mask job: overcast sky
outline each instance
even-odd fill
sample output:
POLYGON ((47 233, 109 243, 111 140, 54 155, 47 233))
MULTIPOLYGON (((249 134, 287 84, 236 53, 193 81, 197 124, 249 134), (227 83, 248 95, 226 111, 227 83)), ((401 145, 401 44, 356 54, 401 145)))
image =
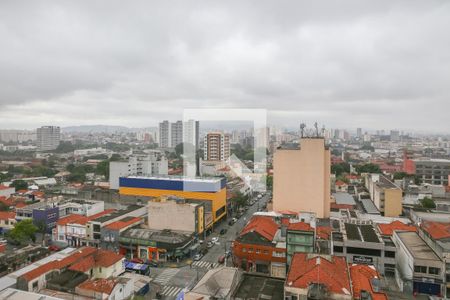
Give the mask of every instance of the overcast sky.
POLYGON ((328 127, 398 128, 450 132, 450 1, 413 1, 291 1, 113 1, 5 1, 0 1, 0 128, 31 128, 48 124, 65 126, 70 125, 102 124, 141 127, 154 125, 161 119, 181 119, 183 108, 220 107, 243 108, 265 108, 269 110, 269 123, 288 126, 317 121, 328 127))

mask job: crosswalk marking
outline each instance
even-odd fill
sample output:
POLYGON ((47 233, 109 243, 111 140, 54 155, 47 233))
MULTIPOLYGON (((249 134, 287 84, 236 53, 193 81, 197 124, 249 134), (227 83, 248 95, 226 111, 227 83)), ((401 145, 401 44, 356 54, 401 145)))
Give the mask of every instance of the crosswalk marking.
POLYGON ((159 284, 163 285, 169 281, 175 274, 179 272, 179 269, 172 268, 174 269, 166 269, 155 278, 154 282, 159 284))
POLYGON ((212 268, 217 268, 219 265, 219 263, 213 263, 205 261, 196 261, 192 263, 192 266, 202 268, 211 268, 211 264, 212 266, 212 268))
POLYGON ((164 286, 163 291, 162 289, 161 295, 166 296, 175 296, 179 294, 183 288, 174 286, 164 286))

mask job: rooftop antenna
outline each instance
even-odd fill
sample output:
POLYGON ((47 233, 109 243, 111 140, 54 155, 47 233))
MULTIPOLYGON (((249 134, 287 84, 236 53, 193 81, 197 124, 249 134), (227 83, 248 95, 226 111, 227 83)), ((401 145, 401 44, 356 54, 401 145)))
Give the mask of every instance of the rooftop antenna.
POLYGON ((304 131, 306 127, 306 124, 305 123, 301 123, 300 126, 301 134, 301 138, 305 137, 304 136, 304 131))

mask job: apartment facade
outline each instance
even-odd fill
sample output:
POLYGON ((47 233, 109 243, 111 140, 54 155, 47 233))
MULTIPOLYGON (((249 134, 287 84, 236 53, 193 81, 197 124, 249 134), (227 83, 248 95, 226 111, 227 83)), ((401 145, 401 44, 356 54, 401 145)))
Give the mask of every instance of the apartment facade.
POLYGON ((219 132, 211 132, 206 135, 204 139, 204 159, 207 161, 224 161, 228 159, 230 155, 230 135, 219 132))
POLYGON ((168 175, 168 161, 162 153, 158 151, 156 151, 143 155, 133 155, 128 158, 128 161, 120 161, 110 162, 110 175, 109 177, 110 189, 119 189, 119 178, 129 176, 140 176, 163 175, 168 175))
POLYGON ((447 186, 449 184, 450 166, 450 160, 446 159, 417 159, 414 160, 416 172, 416 175, 421 179, 423 183, 427 183, 437 185, 443 185, 447 186))
POLYGON ((37 146, 40 151, 44 151, 55 150, 58 146, 60 142, 61 137, 60 132, 60 127, 54 126, 44 126, 37 129, 37 146))
POLYGON ((401 188, 396 185, 385 176, 381 174, 368 174, 365 179, 365 185, 369 192, 371 199, 377 208, 384 216, 389 217, 399 217, 402 213, 402 206, 403 192, 401 188))
POLYGON ((318 218, 324 218, 329 217, 330 207, 330 174, 331 170, 330 163, 330 150, 326 147, 324 138, 301 138, 300 149, 279 149, 274 153, 273 170, 274 174, 273 185, 273 211, 280 211, 288 210, 298 212, 308 212, 315 213, 318 218))

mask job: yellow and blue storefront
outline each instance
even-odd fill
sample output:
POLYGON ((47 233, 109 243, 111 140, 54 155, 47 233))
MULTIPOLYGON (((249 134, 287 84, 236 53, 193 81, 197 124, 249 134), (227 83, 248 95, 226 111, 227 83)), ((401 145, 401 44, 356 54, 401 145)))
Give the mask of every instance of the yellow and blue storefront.
POLYGON ((122 195, 155 197, 168 196, 174 196, 189 199, 203 200, 211 202, 211 207, 213 220, 214 224, 226 215, 226 178, 211 178, 205 179, 197 178, 193 179, 176 177, 121 177, 119 180, 119 193, 122 195))

